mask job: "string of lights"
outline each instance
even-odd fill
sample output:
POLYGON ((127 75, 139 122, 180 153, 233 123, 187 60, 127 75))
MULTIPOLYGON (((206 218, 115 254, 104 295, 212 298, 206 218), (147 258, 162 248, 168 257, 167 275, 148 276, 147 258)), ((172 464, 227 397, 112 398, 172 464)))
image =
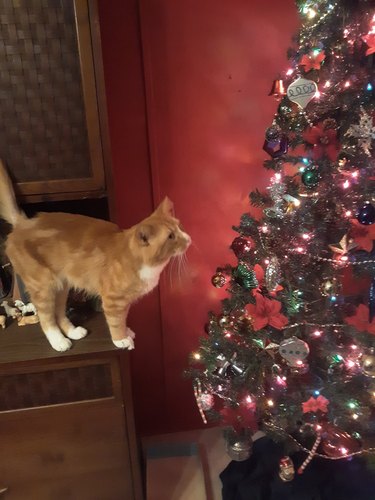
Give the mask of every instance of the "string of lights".
MULTIPOLYGON (((249 426, 248 417, 252 416, 286 439, 291 439, 307 456, 300 472, 317 456, 331 460, 338 460, 375 452, 375 448, 362 447, 361 437, 368 428, 375 399, 375 199, 375 126, 372 119, 375 114, 373 69, 375 49, 375 12, 367 0, 346 1, 297 0, 302 18, 302 27, 288 53, 288 64, 273 83, 270 94, 278 103, 271 125, 265 132, 263 149, 270 156, 263 164, 271 173, 269 187, 263 192, 254 189, 249 196, 251 205, 263 211, 261 216, 248 212, 242 215, 239 225, 233 227, 239 234, 229 246, 238 262, 217 268, 210 282, 218 289, 227 287, 220 312, 211 312, 200 346, 192 356, 192 378, 201 380, 203 389, 194 389, 201 418, 221 420, 234 428, 249 426), (310 450, 290 434, 290 426, 316 421, 314 445, 310 450), (349 276, 363 277, 364 288, 358 292, 346 292, 349 276)), ((282 467, 291 467, 286 459, 282 467)))

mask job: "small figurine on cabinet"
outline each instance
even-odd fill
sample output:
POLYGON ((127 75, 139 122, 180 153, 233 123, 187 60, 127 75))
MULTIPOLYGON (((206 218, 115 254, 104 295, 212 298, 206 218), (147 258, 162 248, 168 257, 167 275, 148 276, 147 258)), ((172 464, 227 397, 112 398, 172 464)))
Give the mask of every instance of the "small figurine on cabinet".
POLYGON ((21 300, 18 299, 14 301, 15 308, 16 307, 21 313, 23 317, 29 313, 30 313, 36 316, 37 312, 35 305, 30 302, 26 303, 26 304, 21 300))
POLYGON ((0 307, 1 305, 4 309, 7 317, 10 317, 14 319, 19 318, 17 317, 21 316, 21 311, 16 307, 11 306, 7 303, 9 302, 5 300, 1 302, 0 307))

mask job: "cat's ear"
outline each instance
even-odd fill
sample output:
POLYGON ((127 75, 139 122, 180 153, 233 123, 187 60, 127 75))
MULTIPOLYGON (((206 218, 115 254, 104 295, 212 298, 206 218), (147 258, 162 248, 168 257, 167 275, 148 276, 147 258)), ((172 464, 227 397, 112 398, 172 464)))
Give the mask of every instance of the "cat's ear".
POLYGON ((154 213, 156 214, 168 216, 174 216, 174 206, 172 201, 166 196, 156 209, 154 213))
POLYGON ((141 245, 142 246, 149 246, 149 242, 154 233, 154 229, 152 225, 148 224, 142 224, 138 226, 136 234, 137 234, 137 239, 141 245))

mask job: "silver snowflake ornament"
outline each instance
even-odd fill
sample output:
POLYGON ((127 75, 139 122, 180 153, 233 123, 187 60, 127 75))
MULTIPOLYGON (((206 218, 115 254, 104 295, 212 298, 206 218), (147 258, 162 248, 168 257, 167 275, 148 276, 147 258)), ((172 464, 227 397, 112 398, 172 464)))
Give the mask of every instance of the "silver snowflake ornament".
POLYGON ((361 105, 360 110, 360 117, 359 124, 352 124, 346 132, 344 136, 348 136, 358 138, 358 144, 368 156, 371 156, 372 140, 375 140, 375 126, 373 126, 373 121, 372 116, 367 113, 361 105))

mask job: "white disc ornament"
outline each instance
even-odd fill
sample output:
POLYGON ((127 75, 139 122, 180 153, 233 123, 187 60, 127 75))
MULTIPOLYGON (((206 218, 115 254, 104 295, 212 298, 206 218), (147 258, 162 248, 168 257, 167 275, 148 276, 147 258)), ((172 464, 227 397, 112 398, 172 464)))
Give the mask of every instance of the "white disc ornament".
POLYGON ((292 337, 282 341, 279 346, 279 352, 282 357, 286 360, 289 366, 294 367, 300 367, 309 354, 309 347, 307 343, 300 339, 296 337, 292 337))
POLYGON ((313 99, 318 89, 317 85, 314 81, 305 79, 300 77, 290 84, 287 90, 287 96, 289 100, 299 105, 302 109, 306 107, 309 102, 313 99))

